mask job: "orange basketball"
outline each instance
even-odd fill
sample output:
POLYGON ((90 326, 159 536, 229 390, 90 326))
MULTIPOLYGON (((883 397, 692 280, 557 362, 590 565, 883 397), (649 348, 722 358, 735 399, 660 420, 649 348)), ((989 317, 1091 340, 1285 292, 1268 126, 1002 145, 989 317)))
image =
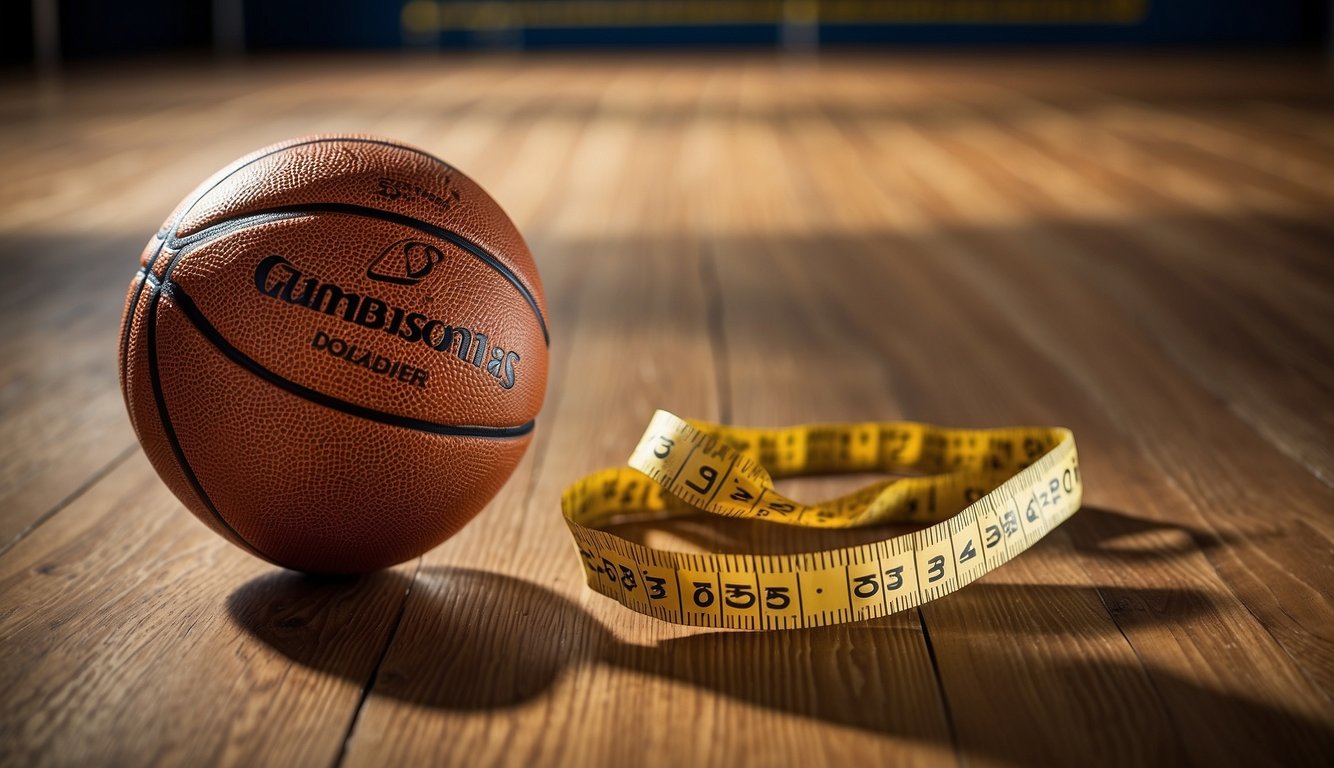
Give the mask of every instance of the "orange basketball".
POLYGON ((206 181, 181 204, 146 248, 127 297, 120 351, 121 384, 133 425, 149 459, 168 486, 203 522, 245 550, 287 568, 320 573, 361 573, 411 559, 445 540, 478 513, 507 480, 528 445, 544 395, 548 361, 545 302, 534 261, 520 234, 496 202, 464 174, 426 152, 387 140, 361 136, 320 136, 285 141, 244 157, 206 181))

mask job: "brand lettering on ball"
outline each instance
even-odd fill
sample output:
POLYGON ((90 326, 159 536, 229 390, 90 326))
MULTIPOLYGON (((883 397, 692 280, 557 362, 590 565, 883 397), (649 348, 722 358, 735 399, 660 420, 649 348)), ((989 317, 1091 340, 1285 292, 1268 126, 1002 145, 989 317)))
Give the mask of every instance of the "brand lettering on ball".
POLYGON ((410 343, 420 342, 443 354, 454 351, 459 359, 487 372, 504 389, 513 388, 517 377, 516 365, 520 360, 518 353, 493 346, 488 349, 488 335, 416 312, 393 306, 383 300, 355 292, 306 274, 283 256, 275 254, 265 258, 257 265, 254 275, 255 286, 265 296, 327 315, 373 330, 379 330, 410 343))

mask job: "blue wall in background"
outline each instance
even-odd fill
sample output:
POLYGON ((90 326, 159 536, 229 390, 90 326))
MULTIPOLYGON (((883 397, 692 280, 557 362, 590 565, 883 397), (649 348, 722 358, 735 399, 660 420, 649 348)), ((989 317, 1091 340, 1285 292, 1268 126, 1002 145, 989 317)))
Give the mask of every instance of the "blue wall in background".
MULTIPOLYGON (((821 45, 1068 43, 1321 45, 1328 30, 1328 0, 1146 0, 1145 17, 1132 24, 929 23, 821 23, 819 35, 821 45)), ((210 0, 59 0, 62 50, 68 59, 208 48, 212 40, 210 0)), ((247 46, 259 50, 327 48, 398 48, 406 43, 400 20, 405 0, 244 0, 247 46)), ((486 46, 500 41, 529 48, 661 46, 772 46, 782 38, 775 23, 663 24, 635 27, 595 27, 563 26, 512 30, 500 37, 455 29, 415 37, 410 42, 452 47, 486 46)), ((0 61, 16 63, 32 59, 30 0, 5 0, 0 3, 0 61)), ((774 8, 773 2, 754 7, 774 8)))
MULTIPOLYGON (((1143 0, 1148 12, 1135 24, 1019 24, 899 23, 821 24, 821 44, 847 44, 1092 43, 1142 43, 1267 44, 1320 43, 1325 35, 1326 0, 1143 0)), ((253 47, 396 47, 404 43, 399 21, 403 0, 247 0, 247 30, 253 47)), ((664 46, 774 45, 781 36, 774 24, 721 24, 712 26, 666 25, 633 28, 583 27, 529 28, 517 32, 507 40, 529 48, 656 45, 664 46)), ((438 43, 446 47, 490 44, 494 38, 463 31, 448 31, 438 35, 438 43)))
POLYGON ((245 14, 247 42, 251 47, 263 49, 284 48, 394 48, 403 45, 399 16, 404 0, 245 0, 245 14))

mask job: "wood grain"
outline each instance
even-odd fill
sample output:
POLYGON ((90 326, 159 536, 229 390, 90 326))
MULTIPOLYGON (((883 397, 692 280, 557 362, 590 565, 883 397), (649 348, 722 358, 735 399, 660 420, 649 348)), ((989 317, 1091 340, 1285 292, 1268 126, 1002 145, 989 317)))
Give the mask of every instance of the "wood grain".
POLYGON ((256 763, 327 765, 337 756, 371 670, 403 600, 413 568, 405 567, 360 580, 329 583, 276 571, 238 551, 195 522, 162 485, 144 457, 135 454, 0 560, 0 594, 4 595, 0 642, 0 673, 6 694, 0 741, 6 764, 256 763))
MULTIPOLYGON (((1325 764, 1334 752, 1334 441, 1334 218, 1334 100, 1316 62, 1280 55, 953 54, 782 59, 756 55, 258 59, 227 66, 129 64, 52 81, 0 83, 0 154, 12 182, 0 188, 0 415, 0 761, 5 764, 472 765, 1325 764), (115 323, 138 248, 178 198, 208 172, 256 145, 320 130, 373 130, 424 146, 460 165, 508 208, 537 254, 550 304, 552 375, 536 441, 509 484, 474 524, 422 559, 365 579, 319 581, 277 571, 218 540, 178 505, 134 446, 114 381, 115 323), (1079 436, 1087 507, 1030 552, 961 592, 917 610, 861 624, 786 633, 717 632, 664 625, 588 592, 556 505, 562 488, 588 471, 622 462, 655 407, 689 416, 752 425, 909 418, 953 425, 1064 424, 1079 436)), ((814 531, 691 518, 621 530, 648 543, 700 550, 790 552, 874 539, 886 531, 814 531)), ((850 486, 845 478, 786 482, 790 492, 811 500, 850 486)))

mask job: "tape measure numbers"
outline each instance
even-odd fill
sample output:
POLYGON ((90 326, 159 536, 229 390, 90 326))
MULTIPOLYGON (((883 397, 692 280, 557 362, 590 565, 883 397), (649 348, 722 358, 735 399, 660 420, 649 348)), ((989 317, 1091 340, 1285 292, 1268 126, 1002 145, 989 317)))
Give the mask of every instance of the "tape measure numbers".
POLYGON ((916 423, 849 423, 770 429, 737 428, 684 419, 658 410, 625 467, 603 470, 579 480, 562 494, 562 509, 577 545, 589 586, 634 610, 671 622, 699 626, 750 629, 799 628, 862 620, 897 612, 954 592, 1022 552, 1079 509, 1082 489, 1073 434, 1063 428, 951 429, 916 423), (632 542, 599 527, 630 515, 675 516, 703 512, 814 528, 841 528, 889 523, 934 523, 920 530, 871 543, 823 551, 783 555, 695 554, 657 549, 632 542), (775 491, 774 478, 857 472, 920 473, 913 476, 888 479, 819 504, 807 506, 775 491))

